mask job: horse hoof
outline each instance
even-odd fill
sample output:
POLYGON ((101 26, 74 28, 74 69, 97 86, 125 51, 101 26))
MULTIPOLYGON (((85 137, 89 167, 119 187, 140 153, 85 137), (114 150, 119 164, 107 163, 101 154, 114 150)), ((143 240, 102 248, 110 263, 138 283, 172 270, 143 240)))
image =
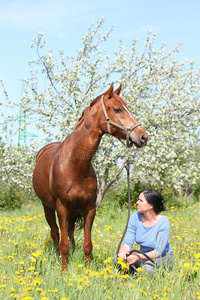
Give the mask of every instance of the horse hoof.
POLYGON ((68 270, 67 266, 63 266, 61 273, 62 274, 64 274, 68 272, 68 270))
POLYGON ((91 257, 86 257, 86 265, 89 265, 91 262, 91 257))

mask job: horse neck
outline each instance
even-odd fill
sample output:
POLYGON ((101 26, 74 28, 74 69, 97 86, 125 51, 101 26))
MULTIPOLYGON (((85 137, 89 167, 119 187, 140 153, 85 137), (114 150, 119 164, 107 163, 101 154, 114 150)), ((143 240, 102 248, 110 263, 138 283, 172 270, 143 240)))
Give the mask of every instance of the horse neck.
POLYGON ((67 137, 63 143, 63 146, 67 148, 68 158, 70 154, 73 158, 74 163, 78 162, 84 166, 85 165, 92 160, 93 157, 95 153, 98 148, 100 142, 103 135, 102 131, 97 127, 95 128, 90 124, 86 126, 85 121, 86 121, 84 117, 78 122, 78 123, 74 130, 69 137, 67 137), (70 152, 69 154, 69 150, 70 148, 70 152))

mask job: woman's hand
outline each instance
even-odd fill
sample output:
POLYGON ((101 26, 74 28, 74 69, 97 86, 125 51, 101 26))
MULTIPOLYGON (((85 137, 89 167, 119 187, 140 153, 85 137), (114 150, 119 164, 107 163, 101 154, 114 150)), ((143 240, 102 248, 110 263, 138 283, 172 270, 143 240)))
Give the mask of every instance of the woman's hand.
POLYGON ((118 257, 119 257, 126 261, 127 255, 129 255, 131 250, 131 248, 127 245, 124 244, 120 249, 119 254, 118 252, 118 257))
POLYGON ((126 260, 127 259, 127 255, 130 254, 125 251, 121 251, 118 253, 118 257, 123 258, 121 259, 126 260))
POLYGON ((134 264, 136 261, 140 259, 140 257, 136 254, 132 254, 128 256, 127 256, 126 260, 129 265, 134 264))

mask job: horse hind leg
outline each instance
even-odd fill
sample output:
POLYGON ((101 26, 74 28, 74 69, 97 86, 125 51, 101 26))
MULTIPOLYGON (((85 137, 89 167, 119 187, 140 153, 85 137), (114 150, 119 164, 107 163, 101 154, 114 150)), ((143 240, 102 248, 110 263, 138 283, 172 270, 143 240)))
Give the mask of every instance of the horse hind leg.
POLYGON ((83 219, 80 213, 79 212, 77 213, 71 213, 69 218, 68 221, 68 235, 72 246, 73 252, 75 249, 75 245, 74 232, 76 224, 78 224, 78 229, 80 229, 84 226, 82 226, 82 221, 83 219))
POLYGON ((56 223, 56 219, 55 210, 49 208, 44 204, 43 204, 45 216, 46 220, 50 227, 51 231, 51 237, 53 241, 56 251, 60 250, 59 249, 59 229, 56 223))
POLYGON ((69 236, 70 242, 72 246, 72 250, 74 253, 75 249, 75 245, 74 232, 74 228, 69 228, 69 236))
POLYGON ((75 221, 73 219, 69 218, 68 223, 68 234, 72 247, 73 252, 75 249, 75 241, 74 237, 75 221))

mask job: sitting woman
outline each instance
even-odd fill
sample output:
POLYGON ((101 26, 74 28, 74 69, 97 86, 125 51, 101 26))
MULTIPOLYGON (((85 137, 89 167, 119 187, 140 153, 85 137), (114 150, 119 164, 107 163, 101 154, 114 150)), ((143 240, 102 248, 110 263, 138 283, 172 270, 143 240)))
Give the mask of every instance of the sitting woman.
POLYGON ((130 273, 134 273, 134 271, 139 267, 143 267, 146 272, 153 274, 155 271, 155 267, 162 265, 162 266, 171 265, 173 262, 173 251, 171 246, 168 241, 170 231, 170 227, 168 219, 164 216, 159 213, 165 210, 163 202, 163 198, 158 191, 147 189, 140 192, 139 197, 137 203, 137 208, 138 212, 133 213, 129 221, 127 230, 124 242, 119 251, 118 257, 120 257, 129 264, 130 273), (154 260, 154 263, 142 254, 138 253, 130 253, 134 242, 140 245, 140 250, 148 255, 148 257, 154 260))

